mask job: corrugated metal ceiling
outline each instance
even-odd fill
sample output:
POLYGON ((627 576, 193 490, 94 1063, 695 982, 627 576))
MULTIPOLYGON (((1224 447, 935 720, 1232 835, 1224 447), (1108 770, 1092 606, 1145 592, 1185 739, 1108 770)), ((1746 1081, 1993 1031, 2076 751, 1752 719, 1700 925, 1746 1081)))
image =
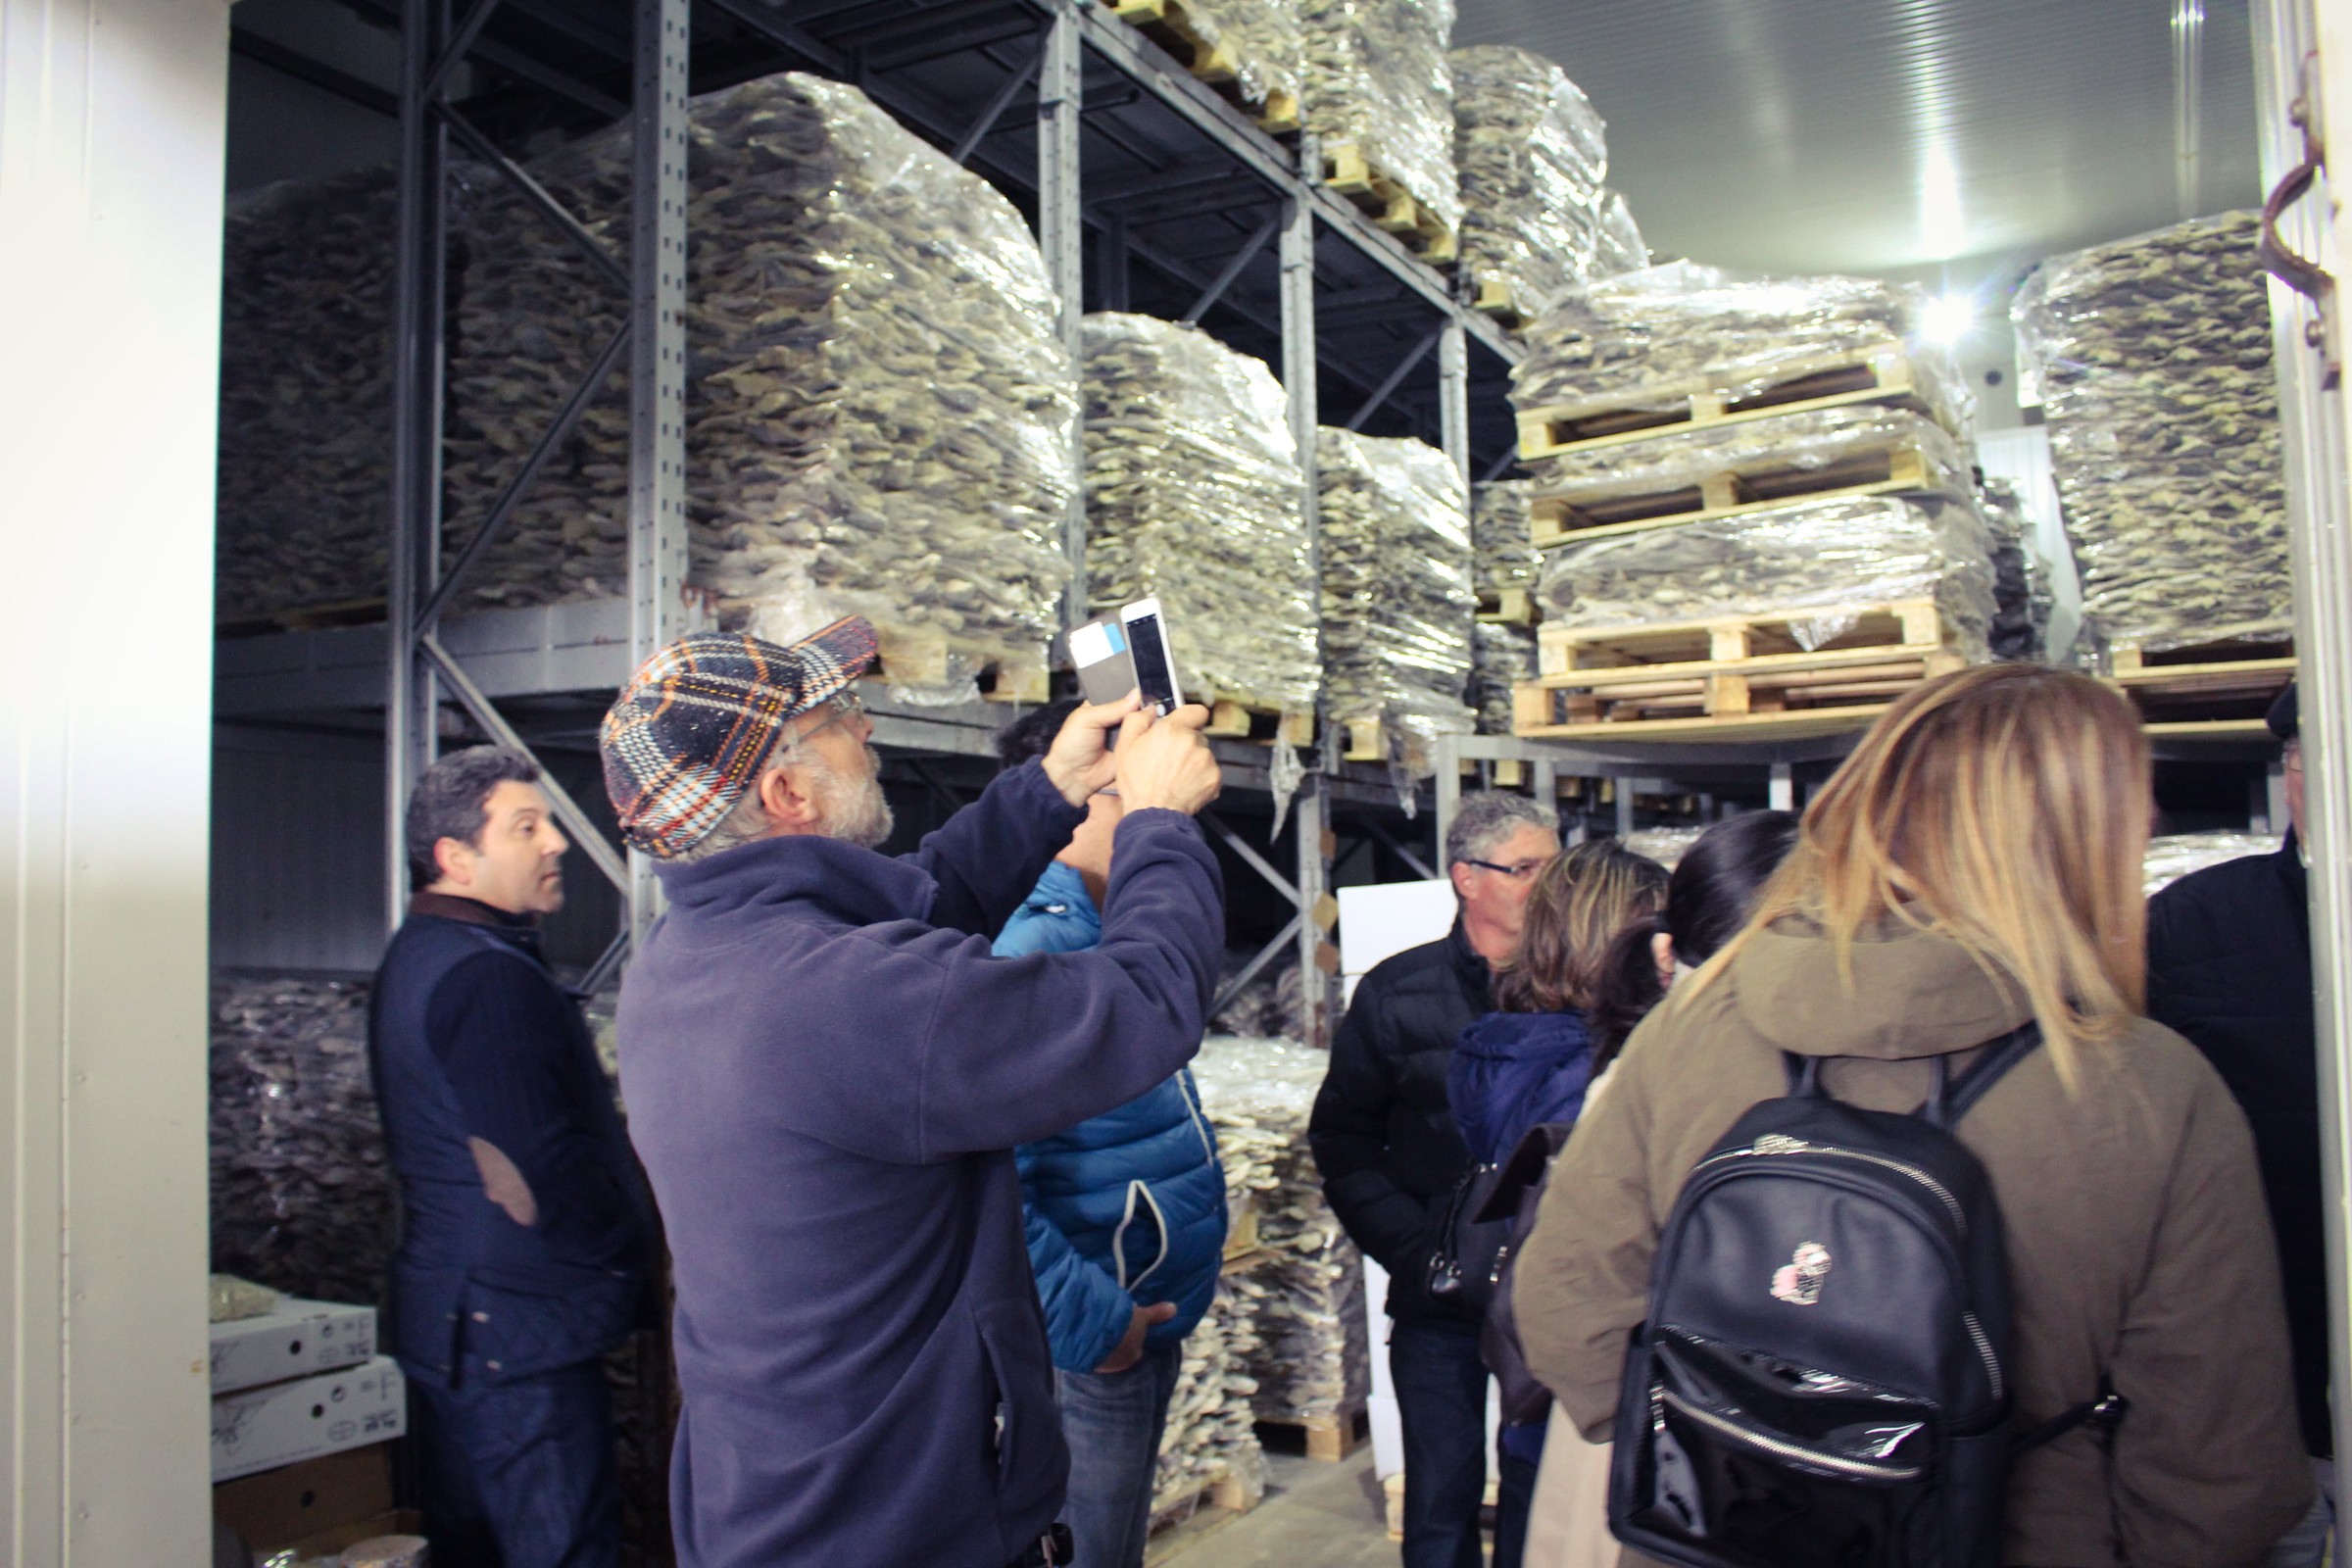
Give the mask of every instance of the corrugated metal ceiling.
MULTIPOLYGON (((1655 252, 1753 270, 1889 271, 1979 257, 2045 255, 2175 220, 2173 4, 2157 0, 1460 0, 1456 44, 1516 43, 1557 60, 1607 118, 1612 170, 1655 252)), ((2258 204, 2250 32, 2244 0, 2204 0, 2201 211, 2258 204)))

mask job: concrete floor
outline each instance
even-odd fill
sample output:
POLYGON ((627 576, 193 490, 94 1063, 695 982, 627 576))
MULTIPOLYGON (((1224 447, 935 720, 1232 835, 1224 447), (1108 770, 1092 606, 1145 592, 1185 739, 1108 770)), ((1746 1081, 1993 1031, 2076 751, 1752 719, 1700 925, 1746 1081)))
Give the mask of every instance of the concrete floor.
POLYGON ((1216 1521, 1197 1519, 1151 1555, 1152 1568, 1396 1568, 1399 1548, 1388 1539, 1381 1489, 1374 1473, 1372 1449, 1368 1444, 1338 1465, 1286 1455, 1268 1455, 1269 1482, 1264 1501, 1249 1514, 1216 1521))

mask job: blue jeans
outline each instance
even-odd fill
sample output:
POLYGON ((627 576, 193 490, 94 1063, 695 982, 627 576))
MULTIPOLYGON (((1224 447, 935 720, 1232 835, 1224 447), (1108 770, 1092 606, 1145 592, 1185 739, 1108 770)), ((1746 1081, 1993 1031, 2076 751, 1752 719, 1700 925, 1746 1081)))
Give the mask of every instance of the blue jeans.
POLYGON ((1060 1416, 1071 1458, 1064 1520, 1070 1527, 1074 1543, 1073 1568, 1140 1568, 1144 1561, 1159 1444, 1182 1360, 1180 1345, 1146 1350, 1138 1364, 1115 1374, 1056 1372, 1060 1416))
POLYGON ((601 1362, 590 1362, 536 1376, 450 1391, 413 1377, 409 1383, 412 1422, 422 1457, 422 1500, 435 1568, 614 1568, 618 1560, 620 1520, 610 1394, 601 1362))
POLYGON ((1475 1324, 1399 1318, 1392 1322, 1389 1364, 1400 1413, 1405 1482, 1402 1568, 1481 1568, 1484 1558, 1479 1522, 1485 1483, 1487 1368, 1480 1354, 1478 1330, 1475 1324))
MULTIPOLYGON (((2312 1459, 2316 1494, 2314 1503, 2306 1516, 2274 1545, 2265 1568, 2317 1568, 2328 1559, 2328 1549, 2335 1519, 2335 1474, 2332 1460, 2312 1459)), ((2340 1551, 2336 1560, 2343 1561, 2340 1551)))

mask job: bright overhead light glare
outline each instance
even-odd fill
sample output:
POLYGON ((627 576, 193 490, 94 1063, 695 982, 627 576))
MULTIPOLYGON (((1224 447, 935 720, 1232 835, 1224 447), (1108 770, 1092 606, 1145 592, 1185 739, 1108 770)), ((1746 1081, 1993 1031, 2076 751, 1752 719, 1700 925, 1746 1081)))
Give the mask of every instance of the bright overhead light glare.
POLYGON ((1976 303, 1967 295, 1951 294, 1933 298, 1926 303, 1921 319, 1921 334, 1928 342, 1942 347, 1953 347, 1974 328, 1976 318, 1976 303))

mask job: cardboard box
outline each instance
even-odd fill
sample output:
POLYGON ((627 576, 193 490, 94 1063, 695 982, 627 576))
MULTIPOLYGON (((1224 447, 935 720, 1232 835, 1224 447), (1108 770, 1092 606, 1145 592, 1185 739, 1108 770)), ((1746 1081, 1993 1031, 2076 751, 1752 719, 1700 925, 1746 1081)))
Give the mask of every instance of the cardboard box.
POLYGON ((381 1443, 406 1431, 405 1381, 394 1360, 379 1356, 358 1367, 218 1396, 213 1401, 212 1437, 213 1478, 218 1483, 330 1453, 381 1443))
POLYGON ((213 1324, 210 1331, 211 1390, 216 1396, 365 1363, 376 1352, 376 1314, 371 1307, 283 1298, 270 1314, 213 1324))
POLYGON ((249 1546, 266 1553, 321 1532, 372 1519, 391 1510, 394 1503, 389 1444, 377 1444, 311 1459, 219 1485, 214 1490, 214 1517, 232 1527, 249 1546))

